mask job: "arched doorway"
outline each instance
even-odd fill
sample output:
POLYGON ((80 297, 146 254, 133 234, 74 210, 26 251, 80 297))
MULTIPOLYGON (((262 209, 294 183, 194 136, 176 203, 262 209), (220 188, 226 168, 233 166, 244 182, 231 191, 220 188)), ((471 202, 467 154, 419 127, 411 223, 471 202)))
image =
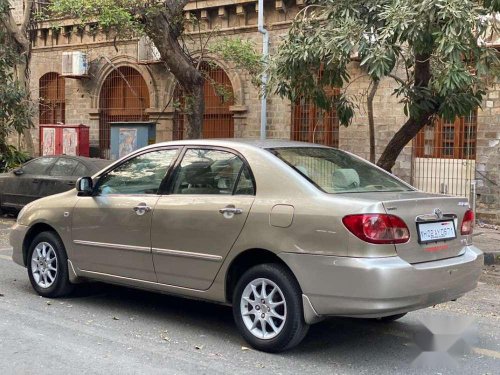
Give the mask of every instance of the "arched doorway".
POLYGON ((133 68, 125 66, 113 70, 106 78, 102 86, 99 99, 100 112, 99 113, 99 142, 101 157, 106 158, 110 158, 110 123, 115 122, 123 122, 146 121, 149 119, 146 109, 150 107, 150 99, 147 85, 141 74, 133 68))
MULTIPOLYGON (((205 77, 204 91, 205 105, 205 109, 202 133, 202 138, 234 138, 234 119, 230 107, 234 101, 234 94, 231 82, 228 76, 222 68, 215 64, 210 62, 203 62, 199 68, 205 77)), ((183 91, 178 85, 174 92, 174 99, 177 109, 174 115, 173 140, 184 139, 186 121, 184 109, 184 98, 183 91)))
POLYGON ((43 75, 39 80, 39 124, 50 124, 65 123, 65 79, 57 73, 51 72, 43 75))

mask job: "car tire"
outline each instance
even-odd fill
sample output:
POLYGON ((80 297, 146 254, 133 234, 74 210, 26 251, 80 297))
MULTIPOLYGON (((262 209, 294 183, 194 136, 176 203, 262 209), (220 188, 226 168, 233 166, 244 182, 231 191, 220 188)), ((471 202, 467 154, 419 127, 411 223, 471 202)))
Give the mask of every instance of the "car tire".
POLYGON ((408 313, 399 313, 401 314, 397 314, 383 317, 379 318, 375 318, 376 321, 383 323, 389 323, 397 320, 405 316, 408 313))
POLYGON ((64 245, 56 233, 47 231, 38 234, 33 240, 29 247, 27 259, 27 266, 29 278, 32 285, 36 292, 43 297, 54 298, 65 296, 72 292, 74 285, 70 283, 67 256, 64 245))
POLYGON ((309 325, 305 324, 302 301, 302 294, 299 284, 293 275, 285 266, 273 263, 254 266, 245 272, 238 281, 234 290, 233 299, 233 314, 237 327, 244 338, 253 348, 267 352, 275 353, 287 350, 299 344, 308 332, 309 325), (263 286, 266 292, 262 295, 263 286))

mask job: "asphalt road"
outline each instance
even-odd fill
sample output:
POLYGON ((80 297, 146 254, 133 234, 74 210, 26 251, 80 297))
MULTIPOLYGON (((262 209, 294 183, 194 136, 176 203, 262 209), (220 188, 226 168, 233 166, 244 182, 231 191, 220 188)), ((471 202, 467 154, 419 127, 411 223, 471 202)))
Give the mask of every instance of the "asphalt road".
POLYGON ((0 373, 5 374, 64 374, 77 371, 84 374, 158 374, 293 374, 421 374, 500 374, 500 286, 493 283, 481 283, 477 289, 459 300, 409 314, 397 322, 386 324, 371 321, 336 318, 312 326, 307 337, 299 347, 286 353, 275 355, 249 350, 237 332, 228 307, 96 283, 81 286, 71 298, 52 300, 41 298, 31 288, 25 269, 14 264, 10 259, 11 251, 7 241, 8 229, 14 220, 0 218, 0 373), (455 357, 457 367, 444 367, 440 364, 418 368, 411 364, 420 351, 414 339, 415 334, 425 332, 422 320, 436 317, 457 319, 468 317, 474 320, 475 338, 470 349, 455 357))

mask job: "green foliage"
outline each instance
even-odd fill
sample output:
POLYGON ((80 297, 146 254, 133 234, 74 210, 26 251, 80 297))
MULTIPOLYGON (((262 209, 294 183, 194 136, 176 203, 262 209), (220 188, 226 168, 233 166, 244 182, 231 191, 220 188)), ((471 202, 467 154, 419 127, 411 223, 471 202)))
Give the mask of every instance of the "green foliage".
POLYGON ((0 173, 6 172, 10 170, 14 169, 26 162, 29 158, 28 154, 17 149, 14 146, 10 145, 5 148, 5 149, 0 155, 0 173))
POLYGON ((19 55, 8 35, 4 31, 0 30, 0 157, 5 158, 8 152, 7 137, 14 132, 21 133, 30 126, 32 113, 31 103, 27 101, 25 89, 21 87, 15 78, 14 71, 14 67, 21 57, 19 55))
POLYGON ((485 16, 494 11, 500 11, 500 0, 487 0, 483 3, 473 0, 313 0, 297 16, 287 36, 279 48, 269 67, 270 91, 293 100, 302 96, 313 100, 324 109, 336 107, 340 110, 342 124, 348 125, 354 113, 352 100, 345 89, 352 80, 348 68, 354 56, 358 56, 361 66, 374 81, 388 76, 395 77, 399 87, 394 92, 405 106, 405 113, 415 118, 430 112, 449 120, 468 113, 479 106, 485 93, 485 81, 492 76, 498 77, 499 55, 497 51, 478 42, 486 37, 488 23, 485 16), (331 86, 343 89, 338 97, 330 98, 326 92, 331 86), (428 71, 427 78, 422 81, 415 72, 417 67, 428 71))
POLYGON ((104 30, 114 29, 121 38, 125 38, 129 37, 135 33, 142 33, 143 27, 141 20, 143 15, 149 12, 157 11, 162 5, 162 1, 126 0, 88 0, 84 1, 78 0, 53 0, 49 8, 50 12, 44 17, 73 17, 80 20, 81 24, 96 23, 104 30))
POLYGON ((226 37, 213 41, 208 47, 209 52, 220 56, 223 60, 234 64, 235 68, 245 70, 250 74, 253 84, 257 86, 260 84, 260 79, 264 66, 261 54, 257 53, 255 45, 252 41, 239 38, 232 38, 226 37))

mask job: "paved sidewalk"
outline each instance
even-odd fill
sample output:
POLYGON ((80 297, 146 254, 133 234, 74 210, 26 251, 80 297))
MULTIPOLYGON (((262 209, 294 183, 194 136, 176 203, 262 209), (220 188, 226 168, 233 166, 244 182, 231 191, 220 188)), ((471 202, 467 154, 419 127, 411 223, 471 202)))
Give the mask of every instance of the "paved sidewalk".
POLYGON ((478 225, 474 228, 473 243, 485 253, 485 264, 490 265, 497 263, 500 263, 500 227, 495 227, 498 229, 483 227, 483 228, 478 225))

